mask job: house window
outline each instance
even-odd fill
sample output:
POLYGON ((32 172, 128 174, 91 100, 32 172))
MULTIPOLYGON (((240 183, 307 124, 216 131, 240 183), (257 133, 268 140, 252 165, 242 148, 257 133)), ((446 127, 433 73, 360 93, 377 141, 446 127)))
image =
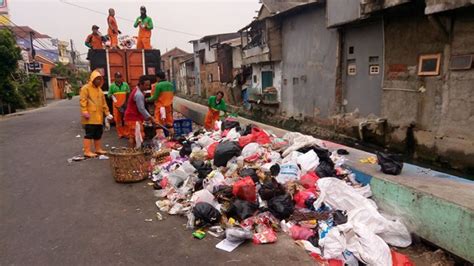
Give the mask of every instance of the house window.
POLYGON ((422 55, 419 57, 418 70, 418 75, 421 76, 436 76, 440 74, 440 69, 441 55, 440 53, 438 54, 434 54, 422 55))
POLYGON ((293 85, 298 85, 299 83, 299 78, 295 77, 293 79, 293 85))
POLYGON ((348 75, 353 76, 357 74, 355 61, 354 63, 349 63, 347 69, 347 73, 348 75))
POLYGON ((253 83, 257 83, 257 75, 253 75, 253 83))
POLYGON ((354 48, 355 47, 351 46, 349 48, 349 54, 354 54, 354 48))
POLYGON ((451 57, 450 68, 452 70, 468 70, 472 68, 473 59, 474 55, 456 55, 458 56, 453 56, 451 57))
POLYGON ((208 82, 213 82, 213 74, 208 74, 208 82))
POLYGON ((376 75, 380 74, 380 66, 378 65, 369 65, 369 74, 372 75, 376 75))

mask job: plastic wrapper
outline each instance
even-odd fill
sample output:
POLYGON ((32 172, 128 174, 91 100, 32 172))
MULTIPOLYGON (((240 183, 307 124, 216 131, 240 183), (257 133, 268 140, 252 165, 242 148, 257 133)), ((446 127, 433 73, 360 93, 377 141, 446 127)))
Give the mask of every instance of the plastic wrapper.
POLYGON ((234 228, 230 228, 226 229, 225 233, 226 235, 226 239, 232 242, 237 242, 253 238, 253 233, 250 231, 242 228, 232 227, 234 228))
POLYGON ((288 163, 280 166, 280 170, 278 176, 277 174, 276 180, 281 184, 285 184, 290 181, 295 181, 299 179, 300 175, 300 171, 296 163, 288 163))
POLYGON ((306 240, 313 236, 315 233, 313 230, 303 227, 296 225, 295 225, 289 228, 290 234, 290 236, 295 240, 306 240))
POLYGON ((273 243, 277 241, 277 235, 274 230, 270 227, 263 225, 257 227, 257 231, 258 232, 253 235, 253 243, 256 244, 264 244, 273 243))

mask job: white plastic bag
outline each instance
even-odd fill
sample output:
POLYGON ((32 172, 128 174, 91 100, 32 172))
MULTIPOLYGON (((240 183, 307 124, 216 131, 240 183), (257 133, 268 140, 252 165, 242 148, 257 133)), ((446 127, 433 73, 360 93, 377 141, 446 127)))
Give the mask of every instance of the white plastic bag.
POLYGON ((307 173, 307 172, 314 171, 319 164, 319 159, 317 155, 314 151, 315 150, 311 150, 306 153, 301 155, 297 158, 297 163, 301 166, 301 170, 303 175, 307 173))
POLYGON ((359 227, 363 226, 381 237, 390 245, 401 247, 408 247, 411 243, 411 237, 406 227, 399 221, 392 221, 385 218, 378 212, 377 207, 372 200, 366 198, 360 194, 352 187, 348 185, 343 181, 336 178, 328 178, 320 178, 317 183, 321 192, 319 197, 314 204, 315 209, 319 208, 323 202, 334 209, 343 210, 348 211, 348 222, 352 223, 355 227, 359 227))
POLYGON ((337 227, 332 227, 329 231, 327 235, 323 238, 319 240, 319 244, 321 248, 323 253, 323 257, 326 259, 333 259, 340 258, 345 250, 346 250, 346 241, 345 236, 341 233, 337 227))
POLYGON ((297 163, 297 160, 299 156, 303 155, 302 153, 297 151, 294 151, 290 153, 285 157, 283 158, 282 162, 283 164, 290 163, 297 163))
POLYGON ((299 179, 300 175, 300 171, 296 163, 288 163, 280 166, 280 171, 277 177, 276 176, 276 181, 280 183, 280 184, 284 184, 290 181, 294 181, 299 179))
POLYGON ((192 206, 195 206, 195 204, 201 202, 205 202, 213 206, 217 209, 219 204, 218 203, 215 199, 214 195, 206 189, 201 189, 203 190, 198 191, 193 194, 191 198, 192 206))
POLYGON ((244 147, 241 153, 241 156, 244 158, 246 158, 258 153, 259 154, 263 153, 262 152, 262 150, 259 144, 257 143, 250 143, 244 147))
POLYGON ((226 139, 232 140, 235 141, 233 140, 238 140, 240 137, 241 136, 239 132, 237 132, 236 128, 232 128, 228 133, 227 132, 226 139))
POLYGON ((184 162, 183 162, 179 169, 183 170, 186 174, 190 175, 194 173, 195 173, 196 169, 190 162, 191 161, 186 161, 184 162))
POLYGON ((136 120, 135 129, 135 137, 136 147, 134 148, 140 148, 143 142, 143 138, 141 132, 141 126, 139 122, 137 121, 136 120))
POLYGON ((206 148, 210 145, 215 142, 213 139, 208 136, 204 136, 202 137, 197 141, 200 146, 204 148, 206 148))
POLYGON ((208 191, 212 193, 214 189, 215 186, 223 185, 227 184, 225 182, 225 178, 222 173, 216 170, 212 172, 211 172, 206 179, 203 180, 203 187, 207 189, 208 191))
POLYGON ((169 174, 167 178, 168 178, 169 183, 175 187, 176 187, 181 183, 182 183, 187 179, 188 175, 184 170, 180 167, 169 174))

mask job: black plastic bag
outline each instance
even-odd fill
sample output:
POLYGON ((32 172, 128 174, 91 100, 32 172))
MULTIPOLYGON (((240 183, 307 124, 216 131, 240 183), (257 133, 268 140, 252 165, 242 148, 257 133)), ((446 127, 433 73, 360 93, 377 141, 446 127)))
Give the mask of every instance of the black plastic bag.
POLYGON ((194 161, 191 163, 195 168, 198 174, 198 178, 201 179, 203 179, 207 177, 212 171, 212 167, 210 164, 203 161, 197 160, 198 161, 194 161))
POLYGON ((229 141, 225 141, 218 144, 215 151, 214 158, 214 165, 218 167, 225 166, 226 166, 228 161, 235 156, 236 157, 240 156, 241 152, 241 149, 238 143, 238 142, 229 141))
POLYGON ((314 235, 307 239, 307 241, 309 241, 313 246, 317 248, 318 246, 319 248, 319 235, 316 230, 316 233, 314 235))
POLYGON ((196 219, 196 220, 200 220, 203 224, 200 225, 202 225, 219 223, 221 219, 221 215, 220 212, 211 205, 208 203, 204 202, 200 202, 195 205, 193 209, 193 213, 196 219))
POLYGON ((192 152, 192 142, 186 141, 181 145, 183 145, 180 151, 179 152, 180 157, 185 157, 189 156, 192 152))
POLYGON ((270 169, 271 176, 272 176, 276 177, 280 172, 280 166, 279 164, 275 164, 271 166, 270 169))
POLYGON ((331 161, 320 161, 320 163, 316 169, 316 173, 320 178, 327 177, 336 177, 336 171, 334 167, 334 163, 331 161))
POLYGON ((264 182, 260 188, 258 192, 262 200, 269 200, 276 196, 280 195, 284 195, 286 193, 285 188, 274 179, 272 179, 264 182))
POLYGON ((239 220, 243 220, 254 215, 255 215, 258 209, 258 205, 255 203, 243 200, 238 199, 233 202, 230 210, 228 214, 229 217, 235 217, 239 219, 239 220))
POLYGON ((307 209, 311 210, 315 211, 313 203, 317 200, 317 198, 311 197, 310 197, 305 200, 305 204, 306 208, 309 208, 307 209))
POLYGON ((377 154, 378 163, 381 167, 382 172, 386 174, 393 175, 398 175, 401 173, 403 166, 403 161, 401 157, 397 155, 391 154, 387 154, 379 152, 375 153, 377 154))
POLYGON ((345 211, 337 210, 331 215, 333 216, 333 220, 335 225, 339 225, 347 223, 348 218, 347 215, 345 211))
POLYGON ((239 176, 244 178, 245 177, 250 176, 254 182, 255 183, 257 183, 259 180, 259 178, 257 174, 255 169, 251 168, 244 168, 240 170, 239 175, 239 176))
POLYGON ((294 203, 290 195, 288 194, 284 194, 286 195, 281 195, 273 197, 273 198, 268 201, 268 206, 271 213, 277 218, 281 220, 286 219, 291 216, 291 215, 294 211, 294 203))
POLYGON ((234 197, 233 193, 232 192, 233 187, 231 186, 222 185, 214 187, 213 191, 212 195, 213 194, 219 203, 227 202, 233 199, 234 197))
POLYGON ((252 128, 255 127, 251 124, 250 124, 246 126, 244 130, 243 128, 240 132, 241 137, 242 136, 246 136, 252 133, 252 128))
POLYGON ((223 121, 221 126, 221 130, 224 131, 228 129, 236 128, 237 131, 240 131, 240 124, 236 119, 232 118, 227 118, 227 119, 223 121))

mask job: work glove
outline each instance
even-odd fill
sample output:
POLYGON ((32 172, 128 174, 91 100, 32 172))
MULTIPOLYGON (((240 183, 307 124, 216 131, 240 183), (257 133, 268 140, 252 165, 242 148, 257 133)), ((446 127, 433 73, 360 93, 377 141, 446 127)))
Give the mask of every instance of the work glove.
POLYGON ((90 114, 88 113, 83 113, 82 115, 85 119, 89 120, 87 119, 90 119, 90 114))
POLYGON ((113 120, 114 117, 112 117, 114 116, 110 114, 105 117, 109 120, 113 120))

